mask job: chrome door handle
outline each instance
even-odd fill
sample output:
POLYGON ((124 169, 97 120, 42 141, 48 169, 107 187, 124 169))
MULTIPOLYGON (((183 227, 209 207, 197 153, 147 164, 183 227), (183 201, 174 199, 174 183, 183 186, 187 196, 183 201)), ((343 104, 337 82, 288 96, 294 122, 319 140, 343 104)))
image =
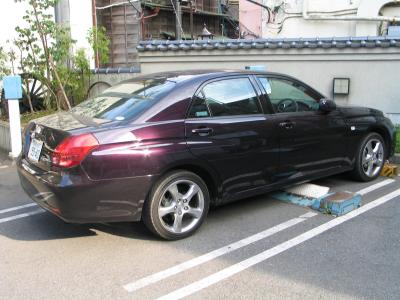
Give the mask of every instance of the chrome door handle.
POLYGON ((199 128, 193 129, 192 132, 194 134, 198 134, 200 136, 206 136, 213 132, 213 129, 211 128, 205 127, 201 127, 199 128))
POLYGON ((290 129, 294 128, 295 124, 295 122, 290 121, 287 121, 279 123, 279 126, 282 128, 286 129, 290 129))

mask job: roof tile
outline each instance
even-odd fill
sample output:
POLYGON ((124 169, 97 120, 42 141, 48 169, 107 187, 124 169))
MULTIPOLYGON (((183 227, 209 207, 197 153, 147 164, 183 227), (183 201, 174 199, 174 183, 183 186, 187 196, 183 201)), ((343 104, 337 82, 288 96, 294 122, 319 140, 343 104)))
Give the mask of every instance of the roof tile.
POLYGON ((362 47, 369 48, 379 48, 400 47, 400 37, 391 37, 379 36, 377 37, 343 37, 321 38, 291 38, 259 39, 247 40, 243 39, 211 40, 187 40, 179 41, 157 40, 144 41, 140 42, 136 49, 140 52, 151 51, 175 51, 182 50, 186 51, 193 50, 219 50, 252 49, 261 49, 266 48, 271 49, 312 48, 358 48, 362 47))

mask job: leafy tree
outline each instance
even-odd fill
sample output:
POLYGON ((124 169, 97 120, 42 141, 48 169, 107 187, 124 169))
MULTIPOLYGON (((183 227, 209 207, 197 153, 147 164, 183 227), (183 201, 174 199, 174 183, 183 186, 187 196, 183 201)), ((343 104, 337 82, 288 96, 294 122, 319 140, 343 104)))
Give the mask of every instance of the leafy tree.
MULTIPOLYGON (((20 64, 20 68, 23 73, 27 73, 27 68, 32 68, 31 64, 29 60, 25 55, 24 48, 23 50, 24 44, 22 41, 18 40, 14 41, 15 46, 19 49, 20 56, 19 57, 20 64)), ((29 81, 25 76, 23 79, 23 83, 25 87, 25 91, 27 91, 26 95, 31 113, 35 112, 34 111, 34 108, 33 108, 31 96, 29 92, 29 81)))
POLYGON ((87 35, 87 39, 92 48, 94 57, 98 65, 104 65, 108 63, 109 61, 109 52, 110 40, 106 33, 106 28, 104 27, 94 27, 89 30, 87 35))
MULTIPOLYGON (((9 61, 11 65, 11 74, 15 74, 15 62, 17 58, 14 50, 12 49, 10 49, 8 53, 9 59, 9 61)), ((8 44, 8 41, 7 42, 8 44)))
POLYGON ((49 13, 54 7, 58 0, 14 0, 17 2, 24 2, 28 4, 28 7, 23 18, 27 24, 26 28, 16 27, 18 38, 16 42, 23 55, 21 59, 21 65, 24 65, 24 70, 32 73, 46 85, 50 93, 47 93, 47 101, 50 97, 54 96, 58 107, 62 106, 64 108, 70 109, 71 107, 69 99, 66 93, 60 73, 59 63, 63 62, 66 58, 72 42, 67 33, 68 29, 62 27, 56 24, 54 20, 53 15, 49 13))
POLYGON ((85 100, 88 80, 90 79, 90 65, 84 48, 79 48, 76 52, 73 58, 73 72, 71 72, 71 79, 69 85, 69 90, 74 100, 74 105, 84 100, 85 100))
POLYGON ((9 75, 11 72, 11 70, 7 67, 8 61, 8 56, 3 47, 0 47, 0 79, 5 76, 9 75))
MULTIPOLYGON (((21 26, 15 27, 19 37, 13 43, 18 49, 19 69, 24 73, 29 74, 39 80, 46 86, 45 105, 48 108, 55 108, 54 102, 57 109, 70 109, 71 105, 79 101, 83 100, 86 95, 86 85, 90 76, 90 64, 86 53, 84 49, 78 49, 74 54, 72 50, 75 42, 71 37, 69 28, 56 24, 52 12, 58 0, 15 0, 15 2, 22 2, 26 3, 28 7, 23 18, 26 23, 24 27, 21 26)), ((87 35, 87 39, 91 46, 95 58, 102 64, 106 64, 109 59, 109 49, 110 41, 106 34, 106 31, 104 27, 95 28, 90 29, 87 35)), ((27 78, 24 82, 26 89, 29 90, 29 83, 27 78)), ((31 109, 33 113, 33 108, 28 95, 28 99, 31 109)))

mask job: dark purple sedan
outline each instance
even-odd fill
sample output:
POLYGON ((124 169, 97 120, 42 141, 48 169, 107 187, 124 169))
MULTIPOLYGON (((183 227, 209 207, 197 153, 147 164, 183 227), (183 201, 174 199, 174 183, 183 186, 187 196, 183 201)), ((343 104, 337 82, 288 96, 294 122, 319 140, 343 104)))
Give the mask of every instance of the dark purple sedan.
POLYGON ((25 128, 23 152, 17 163, 21 184, 30 197, 41 206, 68 222, 81 223, 133 221, 142 220, 151 231, 162 238, 171 240, 187 237, 200 227, 206 216, 210 205, 217 205, 264 193, 297 183, 350 171, 357 180, 368 181, 377 178, 386 159, 393 154, 395 131, 391 122, 379 110, 357 107, 336 107, 335 103, 307 85, 291 77, 274 73, 217 70, 159 73, 125 81, 105 91, 99 96, 81 103, 70 111, 56 114, 33 121, 25 128))

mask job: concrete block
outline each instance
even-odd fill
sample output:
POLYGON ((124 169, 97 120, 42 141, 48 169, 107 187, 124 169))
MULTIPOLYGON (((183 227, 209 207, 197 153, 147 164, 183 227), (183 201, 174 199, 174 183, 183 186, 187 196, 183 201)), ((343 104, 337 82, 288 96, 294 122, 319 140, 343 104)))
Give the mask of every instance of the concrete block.
POLYGON ((322 212, 331 214, 336 216, 340 216, 345 214, 361 206, 362 200, 361 195, 355 193, 349 192, 337 192, 328 195, 316 200, 311 207, 322 212))

